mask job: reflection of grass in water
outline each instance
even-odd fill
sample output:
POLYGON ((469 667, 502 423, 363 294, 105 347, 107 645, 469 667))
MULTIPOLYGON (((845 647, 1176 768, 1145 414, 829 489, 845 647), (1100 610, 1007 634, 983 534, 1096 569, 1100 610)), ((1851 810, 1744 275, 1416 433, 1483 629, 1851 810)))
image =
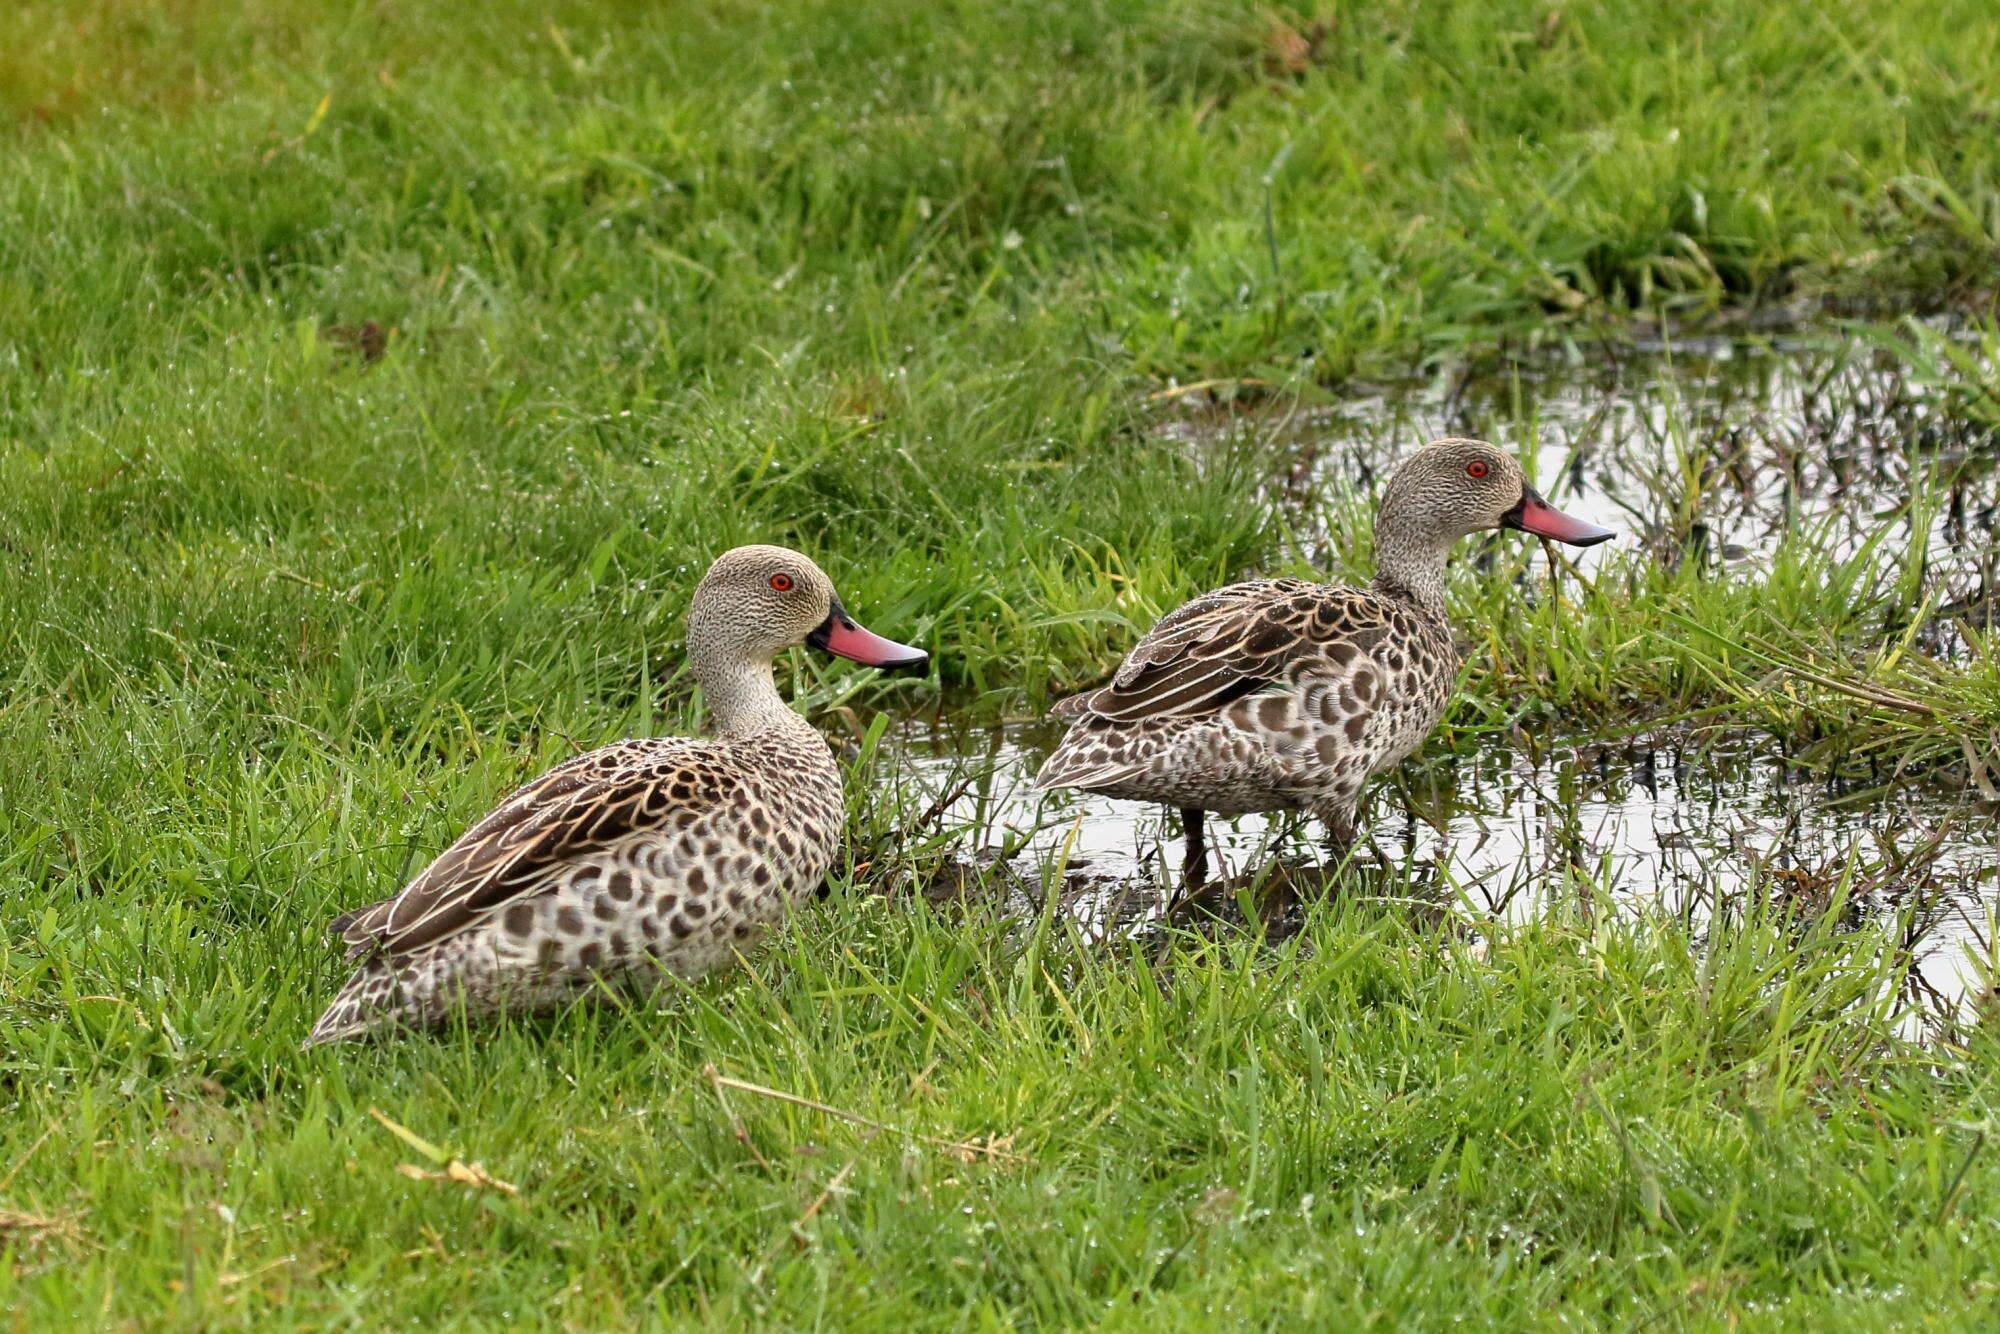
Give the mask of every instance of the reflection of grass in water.
POLYGON ((1411 766, 1380 785, 1359 858, 1336 872, 1326 864, 1304 817, 1274 817, 1261 832, 1211 822, 1220 858, 1217 881, 1189 900, 1177 872, 1178 827, 1143 802, 1040 800, 1026 788, 1040 752, 999 730, 964 729, 904 739, 889 774, 922 776, 908 787, 874 785, 866 818, 878 841, 866 856, 897 893, 916 892, 1032 917, 1046 905, 1102 938, 1144 934, 1194 913, 1285 926, 1290 905, 1327 892, 1453 906, 1471 921, 1518 920, 1581 903, 1612 913, 1666 912, 1699 929, 1749 902, 1766 902, 1807 918, 1839 911, 1853 924, 1880 921, 1897 930, 1913 957, 1939 955, 1940 972, 1927 999, 1944 1015, 1954 1011, 1966 986, 1948 979, 1965 948, 1983 958, 1980 903, 1996 888, 1990 815, 1937 791, 1860 792, 1788 763, 1752 736, 1691 733, 1685 728, 1602 747, 1586 738, 1561 739, 1538 762, 1501 748, 1411 766), (1074 841, 1081 820, 1097 830, 1087 847, 1074 841))

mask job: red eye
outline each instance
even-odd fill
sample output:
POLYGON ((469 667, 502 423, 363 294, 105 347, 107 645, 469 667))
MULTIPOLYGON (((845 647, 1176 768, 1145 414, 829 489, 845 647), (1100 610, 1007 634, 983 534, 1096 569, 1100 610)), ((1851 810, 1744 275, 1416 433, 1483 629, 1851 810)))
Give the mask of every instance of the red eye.
POLYGON ((790 591, 794 586, 794 580, 787 574, 773 574, 769 580, 770 587, 781 592, 790 591))
POLYGON ((1489 467, 1487 463, 1475 460, 1466 466, 1466 473, 1470 476, 1476 478, 1483 478, 1488 475, 1489 467))

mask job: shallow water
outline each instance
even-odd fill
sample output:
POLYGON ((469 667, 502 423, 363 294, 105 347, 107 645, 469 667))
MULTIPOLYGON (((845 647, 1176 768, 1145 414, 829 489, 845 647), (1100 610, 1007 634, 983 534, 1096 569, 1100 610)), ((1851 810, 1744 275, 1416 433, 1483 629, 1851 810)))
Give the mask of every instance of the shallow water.
MULTIPOLYGON (((1678 734, 1659 738, 1549 745, 1539 757, 1500 747, 1432 760, 1375 788, 1369 839, 1358 858, 1467 916, 1521 921, 1559 905, 1664 909, 1704 922, 1721 906, 1759 896, 1817 913, 1839 888, 1851 915, 1889 915, 1905 925, 1917 965, 1919 999, 1949 1007, 1986 984, 1981 961, 1991 957, 1988 911, 2000 882, 2000 817, 1970 801, 1923 789, 1855 790, 1790 765, 1760 742, 1746 736, 1678 734)), ((1073 792, 1033 793, 1031 779, 1060 730, 1038 724, 1005 728, 911 727, 897 738, 907 800, 932 811, 935 828, 959 832, 958 855, 972 864, 1006 863, 993 882, 1032 908, 1046 885, 1060 885, 1063 909, 1085 929, 1106 936, 1158 926, 1174 895, 1181 855, 1179 821, 1160 808, 1073 792)), ((1208 818, 1213 876, 1224 881, 1249 879, 1273 862, 1313 862, 1320 830, 1294 816, 1208 818)))
MULTIPOLYGON (((1527 460, 1552 501, 1635 535, 1654 560, 1698 563, 1717 578, 1750 576, 1776 559, 1790 537, 1830 561, 1860 554, 1881 580, 1903 577, 1936 600, 1922 643, 1943 656, 1966 651, 1954 621, 1992 622, 2000 589, 2000 446, 1988 428, 1960 420, 1889 358, 1858 346, 1763 339, 1448 370, 1318 406, 1225 403, 1204 392, 1173 398, 1162 436, 1189 449, 1251 439, 1279 462, 1268 491, 1322 569, 1333 565, 1339 527, 1363 511, 1329 497, 1372 498, 1395 461, 1417 442, 1449 434, 1491 439, 1527 460)), ((1370 860, 1466 915, 1520 920, 1566 902, 1670 910, 1701 921, 1758 896, 1819 912, 1837 887, 1850 915, 1888 916, 1904 929, 1916 964, 1911 990, 1934 1011, 1949 1011, 1988 986, 2000 861, 2000 815, 1958 795, 1912 788, 1848 790, 1786 762, 1767 739, 1683 731, 1632 742, 1580 738, 1531 754, 1495 747, 1447 757, 1434 739, 1409 771, 1375 788, 1370 860)), ((1158 809, 1074 793, 1032 794, 1029 781, 1060 730, 1030 724, 1007 729, 912 728, 901 735, 902 770, 972 862, 998 862, 1024 909, 1053 883, 1074 920, 1103 934, 1147 929, 1168 909, 1180 862, 1178 822, 1158 809)), ((1210 819, 1211 843, 1223 878, 1314 856, 1317 831, 1291 818, 1210 819)), ((1586 571, 1612 548, 1571 553, 1586 571)))

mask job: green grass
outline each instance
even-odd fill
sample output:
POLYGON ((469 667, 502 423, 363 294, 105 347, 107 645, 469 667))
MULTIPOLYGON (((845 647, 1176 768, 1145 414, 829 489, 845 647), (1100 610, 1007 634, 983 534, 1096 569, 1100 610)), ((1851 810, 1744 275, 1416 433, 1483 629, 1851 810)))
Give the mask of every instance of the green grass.
MULTIPOLYGON (((1980 1028, 1920 1047, 1898 1024, 1893 930, 1734 916, 1699 934, 1671 920, 1568 918, 1498 934, 1483 960, 1389 890, 1326 907, 1292 945, 1174 940, 1160 958, 839 887, 754 965, 637 1014, 605 1006, 485 1032, 299 1056, 292 1047, 338 978, 323 919, 387 890, 511 785, 582 745, 698 721, 675 643, 689 585, 719 548, 770 539, 812 551, 872 627, 937 650, 932 679, 898 683, 800 658, 789 674, 802 704, 837 731, 923 703, 990 718, 1101 674, 1151 615, 1246 570, 1299 568, 1303 524, 1264 490, 1287 445, 1256 432, 1190 451, 1157 435, 1167 386, 1208 379, 1242 400, 1335 398, 1347 383, 1480 351, 1578 347, 1664 320, 1960 307, 2000 287, 2000 40, 1983 3, 1351 5, 1319 16, 1213 3, 796 4, 36 2, 0 16, 0 1147, 0 1304, 21 1328, 796 1327, 1345 1327, 1353 1325, 1896 1327, 1992 1323, 2000 1181, 1988 1143, 1996 1038, 1980 1028), (518 1195, 398 1174, 421 1159, 370 1108, 519 1187, 518 1195), (877 1129, 708 1081, 707 1068, 865 1116, 877 1129), (935 1139, 1001 1147, 963 1162, 935 1139)), ((1634 554, 1553 598, 1519 541, 1456 576, 1459 617, 1479 650, 1442 746, 1695 712, 1935 774, 2000 722, 2000 656, 1941 665, 1886 637, 1935 592, 1890 550, 1837 559, 1805 531, 1738 581, 1634 554)), ((1887 337, 1964 420, 1993 422, 1991 359, 1909 328, 1887 337)), ((1674 437, 1685 485, 1657 497, 1681 537, 1716 481, 1712 441, 1674 437)), ((1329 567, 1366 569, 1361 502, 1330 494, 1329 567)), ((854 833, 880 846, 906 811, 857 784, 854 833)))
MULTIPOLYGON (((105 983, 69 962, 20 1058, 37 1071, 18 1133, 46 1137, 9 1186, 11 1197, 73 1219, 79 1238, 46 1237, 9 1296, 44 1314, 108 1311, 145 1324, 482 1328, 501 1321, 598 1330, 647 1322, 762 1327, 1281 1326, 1701 1324, 1737 1310, 1757 1329, 1819 1319, 1847 1329, 1990 1322, 2000 1304, 1990 1206, 2000 1173, 1981 1145, 1992 1115, 1994 1046, 1987 1036, 1947 1065, 1886 1035, 1896 953, 1874 936, 1756 919, 1702 945, 1665 924, 1591 929, 1580 919, 1506 934, 1479 960, 1461 938, 1367 906, 1328 910, 1294 946, 1267 953, 1240 937, 1155 958, 885 900, 847 896, 807 919, 729 986, 701 988, 645 1015, 588 1007, 538 1024, 294 1058, 276 1040, 310 1018, 297 945, 270 933, 244 949, 183 957, 176 976, 112 1002, 81 999, 105 983), (520 1192, 408 1178, 397 1166, 439 1169, 369 1116, 370 1107, 520 1192), (871 1125, 712 1083, 719 1074, 830 1106, 871 1125), (199 1014, 172 998, 197 988, 217 997, 199 1014), (244 1007, 243 988, 270 986, 268 1003, 244 1007)), ((99 938, 90 957, 118 978, 149 971, 141 941, 99 938)))

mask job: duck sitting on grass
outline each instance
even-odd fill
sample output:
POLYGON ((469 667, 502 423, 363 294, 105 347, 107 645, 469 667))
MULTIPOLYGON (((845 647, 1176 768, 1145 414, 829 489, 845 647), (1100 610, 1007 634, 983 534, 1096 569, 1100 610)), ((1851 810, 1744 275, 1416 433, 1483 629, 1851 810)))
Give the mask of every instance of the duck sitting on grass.
POLYGON ((1368 779, 1400 763, 1437 726, 1461 664, 1446 616, 1444 581, 1447 554, 1467 534, 1505 527, 1583 547, 1609 540, 1614 532, 1553 509, 1529 485, 1513 457, 1481 440, 1443 439, 1418 449, 1397 470, 1383 492, 1376 525, 1377 576, 1366 590, 1281 577, 1233 584, 1192 600, 1161 619, 1135 647, 1106 686, 1059 700, 1053 711, 1072 725, 1037 774, 1036 789, 1075 788, 1116 798, 1164 803, 1180 810, 1185 836, 1184 880, 1191 889, 1207 878, 1204 811, 1227 815, 1304 809, 1324 822, 1336 860, 1352 846, 1358 803, 1368 779))
POLYGON ((696 589, 688 616, 688 659, 713 717, 713 739, 674 737, 627 740, 573 758, 512 794, 394 897, 337 917, 330 925, 358 967, 309 1034, 304 1046, 358 1038, 389 1026, 436 1026, 454 1014, 547 1009, 601 983, 642 983, 666 973, 690 978, 732 959, 796 901, 820 886, 840 838, 843 808, 840 772, 824 738, 776 692, 771 659, 800 643, 884 669, 922 666, 926 653, 876 636, 853 622, 816 563, 782 546, 744 546, 719 556, 696 589))

